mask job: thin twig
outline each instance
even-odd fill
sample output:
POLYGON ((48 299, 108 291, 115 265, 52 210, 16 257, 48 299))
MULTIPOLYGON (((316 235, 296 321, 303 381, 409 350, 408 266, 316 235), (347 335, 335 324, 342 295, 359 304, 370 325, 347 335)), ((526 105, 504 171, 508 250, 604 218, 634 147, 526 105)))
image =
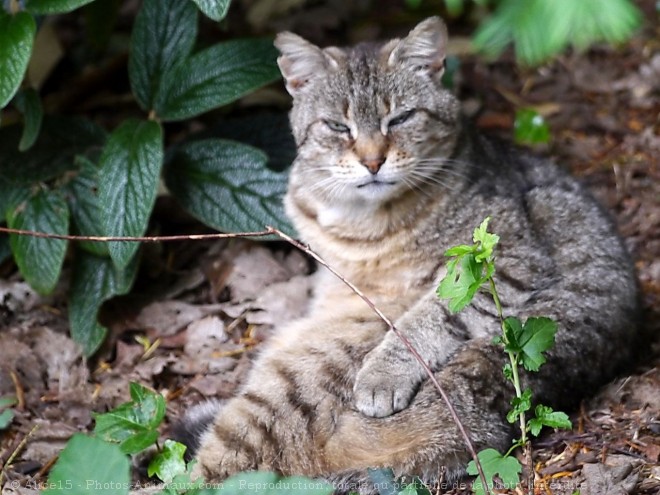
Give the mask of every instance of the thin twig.
POLYGON ((19 453, 25 446, 29 438, 39 429, 40 425, 36 424, 21 441, 4 464, 3 466, 0 466, 0 485, 2 484, 3 478, 5 475, 5 471, 12 463, 19 453))
POLYGON ((56 234, 9 228, 5 227, 0 227, 0 232, 17 235, 60 240, 103 242, 145 242, 149 243, 196 240, 210 240, 245 237, 263 237, 274 234, 269 230, 250 232, 235 233, 229 234, 224 233, 184 235, 162 236, 145 236, 141 237, 119 236, 114 237, 108 236, 89 236, 60 234, 56 234))
POLYGON ((245 237, 264 237, 270 235, 275 235, 307 254, 327 269, 337 278, 351 289, 388 327, 402 342, 420 364, 445 403, 453 420, 458 428, 477 468, 479 476, 487 494, 491 493, 482 467, 469 435, 448 396, 436 378, 432 370, 406 337, 397 329, 393 323, 362 291, 333 268, 319 255, 307 246, 274 227, 268 226, 264 231, 227 234, 208 234, 164 236, 127 237, 64 235, 0 227, 0 232, 17 235, 29 236, 41 238, 78 241, 113 242, 158 242, 236 238, 245 237))

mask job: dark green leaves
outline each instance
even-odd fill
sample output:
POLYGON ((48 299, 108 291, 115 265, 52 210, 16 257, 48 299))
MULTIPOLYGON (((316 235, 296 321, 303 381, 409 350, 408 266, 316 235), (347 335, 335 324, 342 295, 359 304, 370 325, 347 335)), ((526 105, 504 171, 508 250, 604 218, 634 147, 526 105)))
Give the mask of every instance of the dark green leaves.
POLYGON ((175 67, 185 62, 192 50, 197 35, 197 12, 192 2, 177 0, 145 0, 136 18, 132 34, 129 64, 129 73, 132 90, 141 107, 148 111, 154 108, 165 78, 173 78, 172 72, 175 67))
MULTIPOLYGON (((24 278, 35 290, 42 294, 48 294, 53 290, 59 277, 67 245, 67 241, 26 236, 10 235, 10 244, 14 258, 24 278)), ((7 223, 10 228, 56 234, 68 234, 69 212, 66 202, 61 194, 55 191, 42 190, 22 203, 7 215, 7 223)))
POLYGON ((510 317, 505 319, 504 325, 506 341, 505 344, 505 350, 515 354, 520 362, 527 371, 538 371, 540 367, 546 360, 542 354, 554 346, 554 338, 557 331, 557 323, 550 319, 545 317, 530 317, 523 326, 518 319, 510 317))
POLYGON ((520 144, 530 144, 547 143, 550 139, 550 129, 544 118, 533 109, 521 109, 516 111, 514 126, 514 133, 515 141, 520 144))
POLYGON ((194 55, 184 63, 177 66, 162 83, 159 97, 155 110, 159 117, 167 121, 187 119, 231 102, 264 85, 279 79, 280 74, 276 64, 277 53, 270 39, 249 39, 229 41, 212 46, 194 55))
MULTIPOLYGON (((101 169, 99 173, 99 198, 102 211, 103 230, 106 236, 142 236, 146 230, 148 220, 155 201, 159 177, 163 159, 162 130, 157 123, 128 120, 113 132, 103 150, 100 161, 101 169)), ((132 242, 113 242, 108 247, 113 261, 118 268, 125 268, 137 250, 139 244, 132 242)))
POLYGON ((0 108, 4 107, 14 95, 18 89, 26 70, 30 58, 36 30, 36 25, 32 16, 22 11, 12 16, 6 13, 0 7, 0 108))
POLYGON ((487 228, 490 218, 486 218, 474 231, 473 236, 474 245, 461 245, 449 248, 444 255, 454 258, 446 264, 447 273, 441 282, 437 290, 438 297, 449 299, 449 310, 454 313, 459 312, 469 304, 480 287, 490 279, 494 272, 493 251, 499 240, 499 236, 488 232, 487 228))
POLYGON ((131 382, 130 388, 131 401, 123 404, 107 413, 94 415, 96 421, 95 432, 99 437, 109 442, 118 443, 122 452, 126 454, 133 454, 143 450, 154 443, 158 437, 157 429, 165 415, 165 400, 161 395, 146 388, 137 383, 131 382))
POLYGON ((130 479, 130 466, 129 459, 123 454, 118 446, 107 443, 100 439, 86 436, 82 434, 75 434, 69 441, 59 457, 49 476, 47 486, 52 487, 43 492, 47 495, 61 493, 69 495, 124 495, 129 493, 130 479))
POLYGON ((81 345, 86 356, 90 356, 98 349, 105 337, 107 329, 97 322, 98 311, 104 301, 116 295, 126 294, 131 288, 137 269, 137 256, 126 269, 117 269, 109 258, 99 257, 81 250, 77 254, 69 300, 69 318, 72 338, 81 345))
MULTIPOLYGON (((131 56, 129 62, 130 82, 137 100, 145 110, 153 111, 163 121, 181 120, 192 117, 231 102, 252 91, 279 78, 279 72, 275 63, 277 54, 271 40, 261 39, 235 40, 217 44, 191 56, 197 29, 197 13, 193 3, 179 0, 146 0, 137 18, 131 42, 131 56)), ((218 20, 224 17, 229 4, 227 0, 198 0, 196 5, 212 18, 218 20)))
MULTIPOLYGON (((46 117, 43 121, 41 131, 33 147, 24 152, 19 152, 17 145, 23 132, 21 126, 15 125, 0 129, 0 192, 4 185, 12 189, 22 186, 31 186, 35 183, 50 181, 75 168, 74 159, 75 155, 87 155, 101 148, 105 140, 105 132, 90 121, 80 118, 58 117, 46 117)), ((4 201, 0 196, 0 204, 4 201)))
POLYGON ((200 10, 208 17, 216 21, 220 21, 226 16, 231 0, 193 0, 200 10))
POLYGON ((39 134, 42 122, 43 112, 40 98, 37 92, 33 89, 29 89, 19 93, 15 99, 15 104, 19 111, 23 114, 24 124, 24 130, 18 147, 19 151, 24 151, 30 148, 35 142, 39 134))
MULTIPOLYGON (((513 489, 519 484, 519 475, 522 470, 520 463, 515 457, 505 456, 493 449, 484 449, 477 454, 490 489, 495 486, 493 479, 497 475, 507 489, 513 489)), ((486 491, 480 479, 478 477, 473 483, 472 487, 475 495, 485 495, 486 491)), ((472 460, 467 467, 468 474, 473 475, 479 474, 475 464, 472 460)))
POLYGON ((291 233, 291 227, 285 222, 282 201, 286 188, 287 174, 274 172, 265 167, 267 156, 262 152, 249 146, 234 142, 216 139, 210 139, 190 143, 177 148, 168 162, 165 174, 167 186, 185 208, 194 216, 208 225, 225 232, 239 232, 263 230, 266 225, 278 226, 291 233))
POLYGON ((25 6, 26 10, 35 14, 48 14, 65 13, 70 12, 86 4, 90 3, 95 0, 25 0, 25 6))
MULTIPOLYGON (((75 161, 79 168, 78 173, 69 183, 67 187, 67 198, 73 222, 73 232, 79 235, 90 236, 102 236, 103 232, 101 228, 101 212, 98 183, 99 167, 91 161, 82 156, 78 156, 75 161)), ((108 243, 83 241, 77 245, 99 256, 109 256, 108 243)))

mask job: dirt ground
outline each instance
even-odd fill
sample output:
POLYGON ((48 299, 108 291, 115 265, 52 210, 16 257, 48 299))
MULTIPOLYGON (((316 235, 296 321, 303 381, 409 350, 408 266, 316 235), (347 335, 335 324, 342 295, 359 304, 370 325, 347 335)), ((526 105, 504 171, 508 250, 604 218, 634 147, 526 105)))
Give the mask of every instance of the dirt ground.
MULTIPOLYGON (((53 296, 39 297, 21 279, 11 261, 0 264, 0 397, 9 393, 19 398, 15 419, 7 430, 0 432, 0 466, 4 466, 5 493, 31 493, 45 480, 63 445, 74 432, 93 429, 92 411, 104 411, 128 399, 128 382, 137 381, 161 392, 168 400, 165 435, 169 425, 186 407, 207 397, 229 398, 240 384, 260 343, 267 339, 274 326, 302 314, 309 298, 311 263, 303 254, 279 243, 264 244, 237 240, 214 242, 185 242, 145 246, 144 263, 132 294, 107 302, 101 316, 110 329, 110 337, 93 359, 85 360, 69 337, 66 310, 67 272, 53 296), (18 481, 22 488, 12 489, 11 481, 18 481)), ((552 156, 582 179, 612 214, 636 262, 644 309, 640 325, 644 336, 637 360, 615 381, 585 399, 580 410, 572 412, 574 431, 546 434, 534 443, 536 493, 597 495, 660 494, 660 32, 653 1, 638 2, 648 15, 647 23, 632 41, 621 47, 597 46, 585 53, 568 53, 538 70, 517 69, 510 53, 490 64, 465 53, 464 25, 450 25, 450 32, 456 33, 449 50, 461 58, 456 87, 467 111, 484 130, 511 137, 515 108, 534 107, 550 124, 553 140, 536 151, 552 156)), ((234 29, 265 33, 285 28, 295 30, 319 43, 340 43, 401 33, 418 19, 400 14, 401 2, 385 1, 376 15, 366 7, 369 2, 318 2, 291 12, 273 12, 275 2, 238 2, 234 29)), ((164 234, 206 232, 165 197, 159 198, 152 229, 164 234)), ((283 117, 287 100, 281 87, 277 84, 250 98, 266 103, 283 117)), ((94 119, 113 122, 108 107, 91 100, 74 103, 69 110, 93 108, 94 119)), ((202 120, 196 126, 175 128, 177 140, 209 124, 202 120)), ((76 30, 65 17, 55 29, 65 34, 76 30)), ((445 493, 470 493, 458 487, 445 493)), ((236 113, 246 114, 245 105, 236 107, 236 113)), ((62 91, 54 84, 51 95, 62 91)))

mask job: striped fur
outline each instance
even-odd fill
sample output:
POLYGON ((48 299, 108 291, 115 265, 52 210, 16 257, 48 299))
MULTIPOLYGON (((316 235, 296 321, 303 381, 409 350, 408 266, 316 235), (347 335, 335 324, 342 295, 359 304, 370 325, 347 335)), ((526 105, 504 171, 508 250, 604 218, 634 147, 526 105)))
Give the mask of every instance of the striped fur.
MULTIPOLYGON (((478 135, 460 118, 458 101, 439 84, 447 35, 441 21, 435 17, 420 24, 406 38, 381 45, 359 45, 351 49, 321 49, 288 32, 278 37, 279 63, 295 102, 290 117, 299 152, 292 169, 286 206, 304 241, 357 286, 396 323, 434 369, 478 447, 506 448, 510 443, 511 428, 504 418, 512 390, 502 377, 503 354, 490 343, 499 328, 492 302, 482 293, 462 314, 451 315, 434 290, 444 271, 443 252, 451 245, 470 242, 471 231, 485 216, 492 216, 491 228, 501 236, 496 277, 506 314, 522 316, 547 315, 559 321, 558 341, 541 373, 528 379, 540 400, 558 407, 569 406, 609 378, 628 359, 635 334, 636 288, 631 262, 609 219, 579 184, 552 164, 478 135)), ((385 325, 354 294, 323 269, 319 269, 313 305, 307 317, 283 326, 263 349, 242 391, 225 405, 203 437, 197 470, 209 480, 220 480, 240 470, 265 469, 359 484, 363 492, 372 491, 364 473, 367 467, 382 466, 435 481, 444 469, 455 470, 467 463, 467 450, 446 408, 417 363, 385 325)))

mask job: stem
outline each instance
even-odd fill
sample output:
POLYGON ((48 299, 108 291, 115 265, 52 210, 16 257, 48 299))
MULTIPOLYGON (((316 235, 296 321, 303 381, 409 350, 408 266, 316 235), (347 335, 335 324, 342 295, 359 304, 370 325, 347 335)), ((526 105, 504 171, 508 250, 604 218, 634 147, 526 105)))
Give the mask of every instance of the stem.
MULTIPOLYGON (((527 484, 528 491, 533 490, 533 478, 534 474, 532 460, 531 445, 527 436, 526 414, 522 411, 519 415, 519 425, 521 432, 521 436, 506 453, 505 457, 509 456, 516 447, 523 447, 524 455, 530 470, 529 478, 527 484)), ((522 396, 518 366, 518 353, 507 351, 511 366, 513 383, 517 398, 520 399, 522 396)), ((504 342, 507 343, 502 306, 492 275, 489 279, 490 289, 497 311, 501 323, 502 335, 504 342)))
POLYGON ((504 323, 503 312, 500 300, 498 295, 493 277, 491 276, 489 279, 490 289, 497 311, 501 324, 504 338, 506 338, 504 331, 504 323))
MULTIPOLYGON (((507 351, 511 365, 514 386, 517 398, 521 399, 522 393, 518 369, 518 354, 513 352, 507 351)), ((506 342, 506 337, 504 320, 502 307, 493 277, 491 276, 489 279, 490 290, 496 307, 502 330, 502 335, 505 342, 506 342)), ((519 418, 521 433, 521 437, 520 441, 523 446, 527 443, 526 424, 526 418, 524 413, 520 413, 519 418)))
MULTIPOLYGON (((517 353, 507 352, 511 363, 513 379, 513 383, 515 390, 517 398, 522 398, 522 393, 520 383, 517 361, 517 353)), ((527 443, 526 424, 526 420, 525 413, 521 412, 519 415, 519 420, 521 432, 521 438, 520 440, 523 445, 527 443)))

